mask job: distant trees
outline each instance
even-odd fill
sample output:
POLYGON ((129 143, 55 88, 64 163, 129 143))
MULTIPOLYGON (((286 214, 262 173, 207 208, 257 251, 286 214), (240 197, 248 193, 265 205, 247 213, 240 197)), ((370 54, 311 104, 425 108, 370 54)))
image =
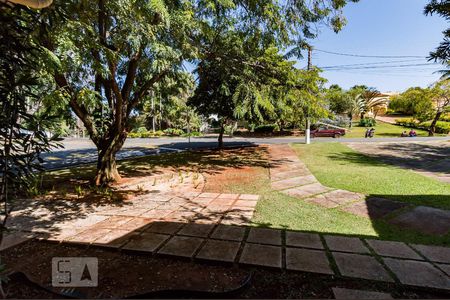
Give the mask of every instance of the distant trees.
POLYGON ((433 108, 432 91, 427 88, 414 87, 407 90, 401 94, 392 98, 389 104, 389 109, 402 114, 411 115, 418 120, 422 122, 429 120, 432 117, 434 109, 433 108))
POLYGON ((355 86, 346 91, 336 85, 332 85, 327 91, 326 96, 331 111, 338 114, 346 114, 350 120, 350 128, 354 116, 357 115, 363 120, 370 111, 376 117, 379 112, 387 107, 388 98, 382 95, 380 92, 373 88, 369 88, 365 86, 355 86))

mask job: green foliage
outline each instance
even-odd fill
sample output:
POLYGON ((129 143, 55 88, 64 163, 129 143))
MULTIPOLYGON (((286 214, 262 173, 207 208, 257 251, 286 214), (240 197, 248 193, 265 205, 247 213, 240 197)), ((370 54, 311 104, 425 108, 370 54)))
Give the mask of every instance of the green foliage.
POLYGON ((359 121, 359 126, 362 127, 372 127, 376 126, 376 120, 373 118, 364 118, 359 121))
POLYGON ((170 136, 180 136, 184 134, 184 131, 180 129, 176 128, 169 128, 164 130, 164 134, 170 136))
MULTIPOLYGON (((449 122, 437 121, 435 127, 435 133, 445 134, 449 134, 450 132, 450 124, 449 122)), ((423 122, 418 125, 419 128, 423 128, 427 129, 431 127, 432 121, 426 121, 428 122, 423 122)))
POLYGON ((395 112, 414 116, 417 120, 424 121, 429 120, 433 114, 433 108, 432 93, 430 89, 424 89, 417 87, 415 88, 411 88, 406 91, 400 95, 394 96, 389 104, 389 108, 395 112))
POLYGON ((0 6, 0 54, 0 178, 0 244, 2 239, 6 221, 11 211, 13 202, 23 197, 28 188, 32 188, 33 193, 39 192, 37 187, 30 187, 29 182, 37 171, 41 170, 41 154, 58 145, 59 137, 49 137, 46 133, 51 120, 49 114, 31 113, 30 108, 31 104, 39 103, 45 96, 48 87, 45 82, 41 81, 42 69, 42 62, 41 57, 45 55, 40 48, 35 45, 30 37, 33 33, 37 23, 38 13, 21 6, 10 6, 2 2, 0 6))
POLYGON ((397 125, 409 127, 413 127, 413 128, 417 127, 418 123, 414 118, 403 118, 399 119, 396 119, 395 121, 397 125))
MULTIPOLYGON (((440 71, 443 73, 443 77, 448 79, 450 75, 450 27, 443 32, 444 36, 444 39, 439 46, 435 51, 430 53, 430 59, 441 62, 447 69, 440 71)), ((429 4, 425 8, 425 14, 430 15, 437 14, 444 18, 448 21, 450 18, 450 0, 430 0, 429 4)))

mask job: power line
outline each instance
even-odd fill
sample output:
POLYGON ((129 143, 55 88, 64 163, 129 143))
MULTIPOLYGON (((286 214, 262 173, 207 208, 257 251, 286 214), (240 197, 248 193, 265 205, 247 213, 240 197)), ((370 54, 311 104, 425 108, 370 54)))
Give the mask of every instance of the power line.
POLYGON ((365 55, 355 54, 341 53, 324 50, 318 49, 313 49, 316 51, 329 54, 335 55, 352 57, 369 58, 421 58, 426 59, 426 57, 424 56, 409 56, 405 55, 399 56, 383 56, 365 55))
POLYGON ((370 66, 350 67, 338 67, 325 69, 323 69, 327 71, 336 70, 350 70, 375 69, 394 68, 406 68, 410 67, 427 66, 435 66, 435 64, 425 63, 421 64, 411 64, 395 65, 375 66, 370 66))
POLYGON ((337 65, 333 66, 329 66, 319 67, 321 69, 337 68, 344 67, 361 66, 376 65, 392 63, 402 63, 407 62, 422 61, 422 59, 412 59, 408 60, 398 60, 394 61, 376 62, 361 63, 355 64, 337 65))

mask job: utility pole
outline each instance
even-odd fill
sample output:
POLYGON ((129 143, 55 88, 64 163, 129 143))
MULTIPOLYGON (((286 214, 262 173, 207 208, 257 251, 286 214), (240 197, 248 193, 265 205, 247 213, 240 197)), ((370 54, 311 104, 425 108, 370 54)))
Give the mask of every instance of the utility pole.
MULTIPOLYGON (((306 117, 306 121, 305 140, 305 144, 309 144, 311 143, 310 138, 310 121, 309 114, 307 111, 306 117)), ((308 51, 308 62, 307 69, 309 72, 312 68, 312 48, 309 44, 307 47, 308 51)))

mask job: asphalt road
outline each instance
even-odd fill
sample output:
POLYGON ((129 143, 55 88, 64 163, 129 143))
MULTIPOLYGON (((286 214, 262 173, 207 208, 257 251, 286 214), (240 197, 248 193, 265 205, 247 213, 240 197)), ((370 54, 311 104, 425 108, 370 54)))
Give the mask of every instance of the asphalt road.
MULTIPOLYGON (((189 144, 187 138, 157 138, 135 139, 127 139, 123 148, 117 155, 118 160, 131 157, 183 151, 191 149, 213 148, 217 148, 217 137, 211 135, 210 137, 192 138, 189 144)), ((77 165, 95 162, 97 158, 97 152, 94 144, 88 139, 83 139, 67 139, 63 141, 64 148, 58 149, 44 155, 44 167, 48 169, 57 169, 69 166, 77 165)), ((449 140, 450 137, 417 137, 415 138, 373 138, 369 139, 363 138, 318 138, 312 139, 312 143, 349 142, 364 142, 368 143, 391 142, 401 143, 445 140, 449 140)), ((304 137, 288 137, 266 138, 246 138, 237 137, 233 138, 224 138, 225 147, 246 146, 269 144, 304 143, 304 137)))

